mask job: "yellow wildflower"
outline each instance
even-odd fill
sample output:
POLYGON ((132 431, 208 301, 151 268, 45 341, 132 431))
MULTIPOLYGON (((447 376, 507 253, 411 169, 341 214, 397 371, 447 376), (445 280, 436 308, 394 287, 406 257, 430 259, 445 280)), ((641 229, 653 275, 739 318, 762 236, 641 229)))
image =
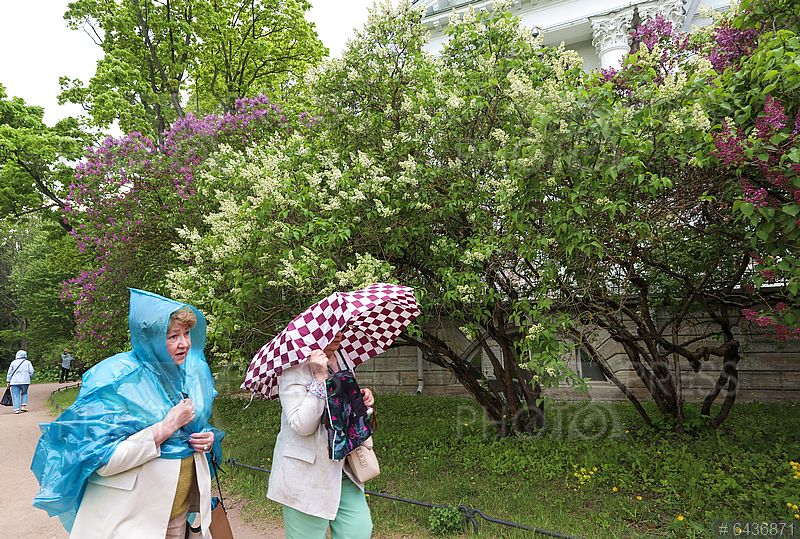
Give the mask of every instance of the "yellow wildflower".
POLYGON ((678 514, 676 518, 679 521, 683 521, 684 519, 683 515, 682 514, 678 514))
POLYGON ((795 479, 800 479, 800 463, 799 463, 795 461, 790 461, 789 463, 792 469, 794 476, 795 479))

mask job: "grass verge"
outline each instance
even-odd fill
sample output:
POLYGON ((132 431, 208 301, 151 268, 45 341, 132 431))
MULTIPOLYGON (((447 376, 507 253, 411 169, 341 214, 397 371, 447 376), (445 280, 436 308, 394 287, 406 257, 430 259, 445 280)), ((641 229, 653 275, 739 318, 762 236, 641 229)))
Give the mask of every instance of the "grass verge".
MULTIPOLYGON (((470 506, 494 517, 584 538, 711 537, 715 520, 794 521, 797 529, 800 523, 790 505, 800 503, 800 480, 794 478, 790 461, 800 461, 800 407, 796 404, 737 404, 727 422, 717 430, 699 429, 685 436, 646 429, 626 403, 556 403, 548 408, 549 431, 545 436, 498 438, 476 405, 468 399, 415 396, 382 395, 378 397, 380 428, 374 438, 383 473, 368 485, 368 489, 438 504, 470 506)), ((226 457, 269 468, 280 415, 279 403, 256 401, 245 411, 246 400, 228 396, 217 401, 215 423, 227 432, 226 457)), ((370 501, 377 537, 394 535, 428 537, 447 528, 444 515, 419 507, 372 497, 370 501)), ((280 507, 265 499, 267 475, 231 467, 225 481, 236 495, 251 501, 248 508, 262 518, 280 520, 280 507)), ((530 532, 520 532, 479 520, 483 537, 531 537, 530 532)), ((697 409, 690 406, 687 415, 697 415, 697 409)))
POLYGON ((73 403, 77 396, 80 388, 78 387, 72 387, 74 388, 65 389, 51 394, 48 400, 48 405, 52 414, 57 415, 59 414, 73 403))

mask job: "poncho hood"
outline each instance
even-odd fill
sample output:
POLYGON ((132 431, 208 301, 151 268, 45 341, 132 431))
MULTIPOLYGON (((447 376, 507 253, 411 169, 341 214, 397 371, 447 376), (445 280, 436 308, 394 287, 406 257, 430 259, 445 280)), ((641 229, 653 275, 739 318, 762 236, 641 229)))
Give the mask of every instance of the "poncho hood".
POLYGON ((18 350, 15 356, 15 360, 23 360, 27 359, 27 352, 23 350, 18 350))
POLYGON ((185 396, 193 400, 196 418, 161 444, 161 458, 180 459, 194 454, 188 443, 190 433, 214 430, 215 442, 212 451, 219 461, 221 457, 220 443, 224 434, 209 425, 213 399, 217 394, 212 376, 204 356, 206 325, 204 316, 196 308, 144 291, 131 289, 129 320, 132 350, 106 358, 84 374, 82 386, 76 401, 53 422, 41 425, 42 433, 30 467, 42 486, 32 504, 47 511, 50 516, 58 515, 67 531, 71 530, 89 476, 108 461, 119 443, 128 437, 162 420, 170 409, 185 396), (166 351, 166 333, 171 313, 185 306, 191 307, 198 320, 190 334, 192 344, 184 362, 179 368, 166 351))
POLYGON ((206 321, 201 312, 189 305, 165 298, 152 293, 131 288, 129 323, 130 336, 133 352, 143 365, 151 369, 159 376, 161 383, 176 403, 183 395, 188 393, 185 388, 186 368, 199 360, 205 362, 203 353, 206 337, 206 321), (190 332, 191 346, 184 364, 178 367, 167 351, 166 344, 166 335, 171 314, 184 307, 189 307, 194 313, 198 321, 190 332))

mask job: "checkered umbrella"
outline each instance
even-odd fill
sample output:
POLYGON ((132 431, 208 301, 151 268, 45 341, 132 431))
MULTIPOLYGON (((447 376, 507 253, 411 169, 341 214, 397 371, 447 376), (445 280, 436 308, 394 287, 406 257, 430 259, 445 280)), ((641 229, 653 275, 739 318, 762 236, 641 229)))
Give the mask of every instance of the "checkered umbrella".
POLYGON ((336 292, 311 306, 292 320, 285 329, 259 350, 251 362, 241 387, 260 394, 269 399, 278 397, 278 378, 283 370, 304 361, 314 349, 324 349, 338 332, 342 332, 342 341, 339 349, 353 367, 388 349, 398 336, 420 313, 412 288, 380 282, 352 292, 336 292))

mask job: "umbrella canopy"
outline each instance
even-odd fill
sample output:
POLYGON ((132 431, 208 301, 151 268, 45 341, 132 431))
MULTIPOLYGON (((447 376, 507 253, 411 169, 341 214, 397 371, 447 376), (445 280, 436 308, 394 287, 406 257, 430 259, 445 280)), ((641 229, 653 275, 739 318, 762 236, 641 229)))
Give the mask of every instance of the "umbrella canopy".
POLYGON ((388 349, 400 334, 421 313, 412 289, 406 286, 381 283, 377 283, 352 292, 336 292, 311 306, 300 314, 279 334, 259 350, 251 362, 241 387, 260 394, 269 399, 278 397, 278 378, 283 370, 304 361, 313 350, 325 348, 338 332, 342 332, 342 340, 339 350, 346 359, 348 367, 354 367, 388 349))

